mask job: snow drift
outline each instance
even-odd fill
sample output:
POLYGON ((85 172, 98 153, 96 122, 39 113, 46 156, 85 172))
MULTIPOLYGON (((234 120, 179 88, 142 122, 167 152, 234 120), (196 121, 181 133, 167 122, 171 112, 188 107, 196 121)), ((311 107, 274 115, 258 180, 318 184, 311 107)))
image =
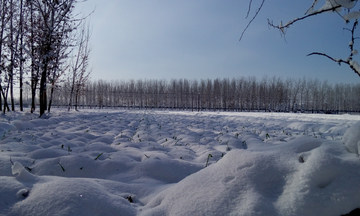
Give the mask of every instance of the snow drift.
POLYGON ((359 146, 360 116, 257 113, 206 113, 145 111, 84 111, 75 113, 58 110, 45 119, 37 119, 33 116, 16 113, 0 118, 0 188, 0 215, 221 215, 342 215, 360 207, 360 173, 359 146))

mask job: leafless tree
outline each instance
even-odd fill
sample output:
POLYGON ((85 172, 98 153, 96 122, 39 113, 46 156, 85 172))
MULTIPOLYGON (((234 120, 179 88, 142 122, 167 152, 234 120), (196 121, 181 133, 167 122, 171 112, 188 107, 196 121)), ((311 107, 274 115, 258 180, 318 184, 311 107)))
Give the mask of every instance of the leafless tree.
MULTIPOLYGON (((87 81, 85 88, 84 95, 80 95, 79 101, 84 105, 94 106, 102 108, 119 106, 131 108, 181 109, 197 111, 204 110, 240 111, 281 112, 321 112, 325 113, 340 112, 360 112, 360 84, 338 84, 334 85, 327 82, 316 79, 299 79, 274 77, 258 79, 251 77, 241 77, 236 79, 194 80, 183 79, 179 80, 175 79, 169 82, 165 80, 126 80, 108 82, 104 80, 94 81, 87 81)), ((62 84, 54 96, 54 103, 60 105, 64 105, 68 103, 69 99, 69 91, 62 92, 67 86, 71 86, 71 82, 69 81, 62 84)))
POLYGON ((69 41, 67 39, 76 28, 80 20, 77 20, 74 13, 74 8, 77 1, 73 0, 53 1, 55 0, 34 0, 32 5, 36 15, 37 26, 37 30, 35 38, 39 57, 40 81, 39 95, 40 101, 40 116, 44 113, 47 107, 47 86, 48 78, 51 73, 56 72, 60 69, 59 64, 65 61, 67 56, 62 56, 63 52, 59 50, 67 50, 71 44, 65 43, 69 41))
POLYGON ((0 76, 1 74, 0 83, 0 89, 1 93, 0 98, 0 102, 2 102, 1 97, 2 96, 4 104, 4 114, 7 107, 8 111, 9 109, 7 102, 7 91, 8 75, 6 72, 7 67, 6 66, 7 62, 9 58, 7 57, 8 55, 6 50, 5 49, 7 42, 8 36, 6 33, 8 29, 8 23, 10 19, 9 12, 9 5, 8 1, 4 0, 0 0, 1 6, 1 14, 0 39, 0 76))
POLYGON ((70 89, 70 95, 69 100, 68 109, 69 111, 71 107, 75 95, 75 110, 77 110, 77 105, 78 99, 80 95, 84 90, 85 84, 88 80, 90 75, 90 71, 88 67, 89 65, 89 61, 91 49, 89 44, 91 35, 90 30, 88 23, 84 22, 78 32, 76 32, 77 37, 77 41, 75 49, 73 51, 73 55, 70 61, 69 74, 69 79, 71 84, 70 89))

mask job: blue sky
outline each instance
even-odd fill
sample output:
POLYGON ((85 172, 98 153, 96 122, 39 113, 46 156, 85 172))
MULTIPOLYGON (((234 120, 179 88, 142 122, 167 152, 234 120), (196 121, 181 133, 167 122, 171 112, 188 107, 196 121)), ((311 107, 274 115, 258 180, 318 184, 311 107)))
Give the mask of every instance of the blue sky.
MULTIPOLYGON (((251 18, 245 19, 248 6, 247 0, 141 0, 89 0, 77 6, 86 14, 95 8, 95 12, 91 15, 91 23, 93 30, 91 43, 93 48, 91 53, 92 79, 114 80, 145 79, 165 79, 169 80, 181 78, 194 79, 237 78, 242 76, 271 77, 311 78, 326 79, 331 83, 359 83, 360 79, 347 65, 340 66, 324 57, 318 56, 305 57, 309 53, 315 51, 324 52, 336 58, 346 58, 349 54, 348 44, 350 40, 350 33, 343 30, 346 25, 340 16, 333 13, 328 13, 299 22, 287 30, 286 41, 277 30, 269 28, 267 24, 267 17, 277 24, 282 20, 286 22, 296 17, 301 17, 312 4, 313 0, 270 0, 266 1, 263 9, 244 35, 243 39, 239 43, 239 37, 251 18)), ((252 16, 261 0, 254 0, 252 16)))

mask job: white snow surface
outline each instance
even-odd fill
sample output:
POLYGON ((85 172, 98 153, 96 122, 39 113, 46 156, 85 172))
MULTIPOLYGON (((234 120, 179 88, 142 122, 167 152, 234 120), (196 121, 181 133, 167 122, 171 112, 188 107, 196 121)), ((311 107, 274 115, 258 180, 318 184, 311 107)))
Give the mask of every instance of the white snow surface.
POLYGON ((52 113, 38 119, 35 114, 14 112, 0 116, 0 215, 177 215, 320 215, 339 216, 360 207, 360 161, 359 157, 360 133, 360 115, 326 115, 318 114, 203 112, 111 110, 85 110, 69 112, 56 108, 52 113))

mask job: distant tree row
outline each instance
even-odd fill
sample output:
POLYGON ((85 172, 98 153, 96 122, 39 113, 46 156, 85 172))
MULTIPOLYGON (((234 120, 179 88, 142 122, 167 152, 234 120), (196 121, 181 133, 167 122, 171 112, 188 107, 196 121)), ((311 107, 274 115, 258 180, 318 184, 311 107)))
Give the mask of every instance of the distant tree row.
MULTIPOLYGON (((73 104, 76 110, 79 106, 90 108, 116 107, 137 108, 155 108, 189 110, 246 111, 305 112, 322 112, 326 113, 347 112, 360 112, 360 84, 331 84, 326 81, 321 81, 317 79, 293 79, 291 78, 285 79, 277 77, 265 77, 258 79, 255 77, 242 77, 235 79, 204 79, 200 80, 176 79, 170 81, 164 80, 144 80, 114 81, 110 82, 102 80, 88 82, 73 100, 73 104)), ((53 98, 54 104, 61 106, 68 106, 70 83, 64 83, 54 94, 53 98)))

